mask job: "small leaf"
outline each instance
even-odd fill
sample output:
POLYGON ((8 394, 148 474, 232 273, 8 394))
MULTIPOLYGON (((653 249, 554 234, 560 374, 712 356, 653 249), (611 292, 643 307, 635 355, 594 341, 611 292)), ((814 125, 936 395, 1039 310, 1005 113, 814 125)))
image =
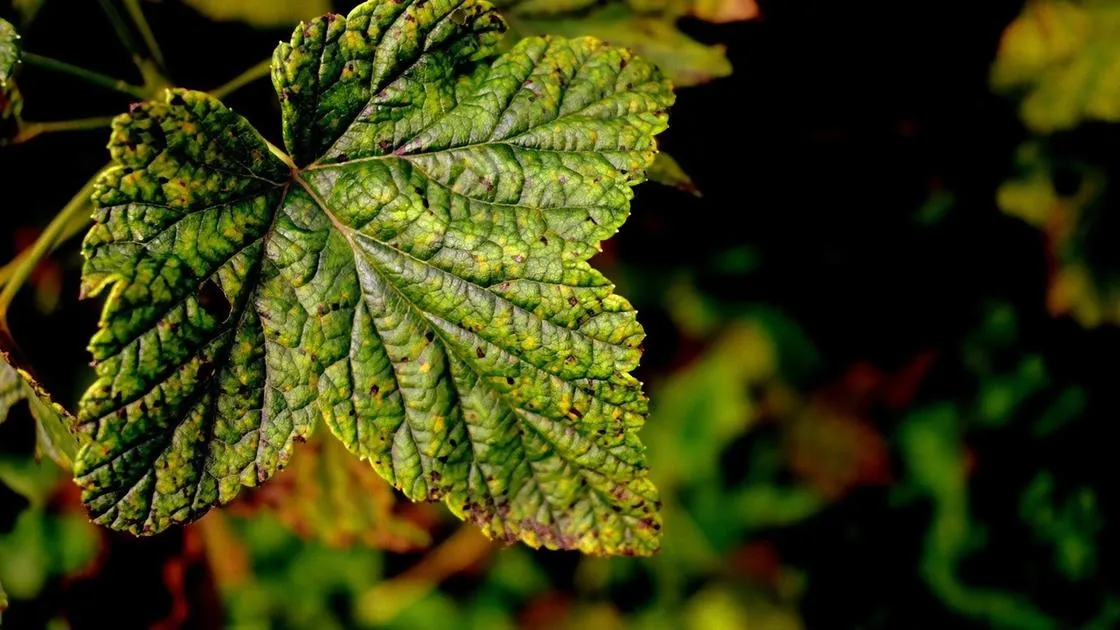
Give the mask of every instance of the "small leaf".
POLYGON ((1019 218, 1043 232, 1053 269, 1050 275, 1047 302, 1048 310, 1055 315, 1069 314, 1084 326, 1091 328, 1104 324, 1120 322, 1120 289, 1116 286, 1114 270, 1109 265, 1095 264, 1090 254, 1108 240, 1108 233, 1096 228, 1102 225, 1101 218, 1111 213, 1108 201, 1109 172, 1101 167, 1078 160, 1071 162, 1048 152, 1046 144, 1037 141, 1023 144, 1016 153, 1016 176, 1003 183, 998 190, 997 203, 1005 214, 1019 218))
POLYGON ((459 517, 469 517, 493 538, 596 553, 649 554, 658 547, 658 502, 637 436, 648 404, 634 376, 644 334, 631 307, 587 261, 626 219, 632 193, 656 155, 655 135, 664 129, 673 92, 650 64, 593 39, 527 39, 499 58, 490 57, 503 23, 488 4, 475 0, 362 3, 346 18, 331 14, 302 25, 275 53, 273 75, 284 113, 284 136, 295 165, 276 159, 251 125, 206 94, 174 89, 163 103, 143 103, 115 121, 110 148, 119 167, 105 175, 95 196, 95 223, 84 244, 83 293, 109 292, 99 329, 91 343, 98 378, 81 400, 78 428, 97 439, 79 453, 76 474, 95 521, 146 534, 193 519, 275 474, 321 417, 337 438, 413 500, 444 500, 459 517))
POLYGON ((675 188, 696 197, 702 197, 702 193, 696 186, 689 175, 671 155, 663 152, 658 154, 647 174, 650 180, 666 186, 675 188))
POLYGON ((26 400, 31 414, 36 422, 37 445, 40 455, 46 455, 65 469, 70 469, 77 450, 77 442, 69 430, 71 420, 68 412, 52 400, 50 396, 27 371, 14 367, 7 352, 0 351, 0 424, 6 419, 12 406, 22 400, 26 400))

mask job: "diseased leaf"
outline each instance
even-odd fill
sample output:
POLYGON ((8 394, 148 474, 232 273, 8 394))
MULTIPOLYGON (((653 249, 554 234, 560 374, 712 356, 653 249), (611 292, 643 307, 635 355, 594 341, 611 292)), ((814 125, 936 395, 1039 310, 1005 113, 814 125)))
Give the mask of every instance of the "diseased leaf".
POLYGON ((1114 79, 1120 63, 1120 50, 1114 45, 1120 30, 1120 5, 1109 2, 1073 2, 1064 0, 1027 3, 1021 15, 1004 31, 992 76, 993 85, 999 92, 1022 93, 1021 116, 1032 130, 1045 133, 1072 128, 1084 120, 1120 121, 1120 83, 1114 79))
POLYGON ((722 46, 709 46, 693 40, 678 29, 675 22, 695 8, 704 10, 701 5, 677 0, 611 0, 604 2, 585 0, 566 0, 560 3, 549 0, 498 0, 497 4, 509 15, 514 33, 524 35, 592 36, 622 47, 629 48, 658 66, 677 85, 688 87, 731 75, 732 67, 722 46))
POLYGON ((68 412, 52 400, 50 396, 27 371, 14 367, 6 352, 0 351, 0 424, 6 420, 11 407, 22 400, 26 400, 30 412, 36 423, 37 445, 40 455, 46 455, 65 469, 70 469, 77 450, 77 442, 69 430, 71 419, 68 412))
POLYGON ((664 129, 673 92, 652 65, 593 39, 526 39, 499 58, 490 57, 504 24, 490 6, 478 0, 366 2, 345 18, 331 14, 302 25, 275 53, 273 75, 282 106, 291 167, 277 158, 247 122, 204 93, 176 90, 117 119, 109 148, 120 167, 105 175, 95 196, 95 223, 84 244, 83 293, 109 292, 99 330, 91 342, 98 377, 79 405, 79 427, 97 440, 79 453, 75 471, 95 521, 143 534, 193 519, 275 474, 321 417, 343 444, 414 500, 444 500, 459 517, 469 517, 493 538, 595 553, 651 554, 658 546, 658 502, 636 434, 648 410, 640 384, 630 373, 638 363, 643 332, 632 308, 587 261, 626 218, 632 193, 656 155, 655 135, 664 129))
POLYGON ((15 73, 21 59, 18 31, 7 21, 0 19, 0 143, 11 137, 17 131, 17 122, 22 110, 22 99, 14 80, 15 73))
POLYGON ((225 0, 183 0, 187 4, 215 21, 242 21, 260 28, 290 27, 309 15, 325 13, 331 9, 331 0, 239 0, 235 1, 225 0))

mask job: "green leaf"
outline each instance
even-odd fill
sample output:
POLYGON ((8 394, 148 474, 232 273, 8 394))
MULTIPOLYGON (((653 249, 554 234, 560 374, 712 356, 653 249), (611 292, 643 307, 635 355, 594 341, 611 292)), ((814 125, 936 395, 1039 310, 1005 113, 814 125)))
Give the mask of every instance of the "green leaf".
POLYGON ((15 28, 7 21, 0 19, 0 143, 14 134, 17 127, 16 122, 21 114, 22 106, 22 98, 13 79, 20 62, 21 54, 19 44, 19 35, 15 28))
MULTIPOLYGON (((697 8, 677 0, 657 0, 643 2, 635 0, 609 0, 605 2, 590 0, 500 0, 496 3, 509 15, 512 29, 517 35, 537 35, 548 34, 568 37, 591 36, 628 48, 657 65, 678 86, 693 86, 731 75, 732 67, 722 46, 708 46, 692 39, 677 28, 676 23, 679 18, 697 8)), ((699 9, 705 15, 715 18, 717 10, 700 5, 699 9)))
POLYGON ((587 261, 626 218, 632 191, 656 155, 655 135, 664 129, 673 92, 650 64, 593 39, 527 39, 499 58, 489 58, 503 23, 487 4, 474 0, 366 2, 345 18, 331 14, 302 25, 275 53, 273 75, 284 113, 284 136, 294 164, 279 160, 249 123, 204 93, 175 90, 163 102, 141 104, 115 122, 110 148, 119 167, 104 177, 95 196, 95 223, 85 242, 84 294, 109 291, 100 326, 90 345, 98 378, 80 402, 79 427, 97 439, 77 456, 76 475, 96 522, 145 534, 191 520, 275 474, 321 417, 345 446, 414 500, 444 500, 459 517, 469 517, 493 538, 595 553, 652 553, 658 546, 657 498, 637 435, 648 404, 634 376, 644 334, 632 308, 587 261))
POLYGON ((7 353, 0 350, 0 423, 5 421, 12 406, 23 400, 27 401, 30 412, 36 422, 37 444, 40 454, 48 456, 65 469, 70 469, 77 450, 77 442, 68 428, 72 421, 67 411, 52 400, 50 396, 27 371, 14 367, 7 353))

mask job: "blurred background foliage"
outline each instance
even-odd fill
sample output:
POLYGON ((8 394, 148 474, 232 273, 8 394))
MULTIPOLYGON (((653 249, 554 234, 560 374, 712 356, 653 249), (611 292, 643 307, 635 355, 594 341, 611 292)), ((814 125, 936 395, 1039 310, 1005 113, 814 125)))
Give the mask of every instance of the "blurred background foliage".
MULTIPOLYGON (((1120 248, 1116 248, 1120 131, 1120 3, 1110 0, 851 4, 804 0, 499 0, 515 34, 591 34, 635 49, 660 64, 681 89, 655 178, 676 188, 641 186, 628 224, 597 261, 638 307, 649 334, 641 373, 654 409, 642 435, 664 501, 664 550, 653 559, 603 559, 495 546, 436 507, 403 503, 371 470, 337 454, 334 440, 312 440, 277 479, 191 527, 142 541, 89 526, 63 470, 35 454, 44 447, 25 395, 0 387, 0 596, 7 628, 529 628, 733 630, 986 628, 1103 630, 1120 626, 1120 577, 1112 560, 1120 517, 1111 432, 1120 404, 1110 359, 1120 351, 1120 248)), ((209 90, 262 60, 297 20, 355 4, 325 0, 150 0, 144 3, 176 84, 209 90)), ((11 314, 11 325, 43 384, 68 406, 90 380, 83 346, 96 321, 97 305, 77 302, 77 243, 69 242, 37 269, 11 314)), ((0 150, 5 259, 19 253, 104 160, 104 131, 44 135, 0 150)), ((16 0, 0 7, 0 15, 21 26, 28 49, 138 81, 96 2, 16 0)), ((115 114, 128 100, 26 67, 18 79, 26 117, 43 120, 115 114)), ((261 129, 275 134, 278 112, 267 81, 256 81, 227 100, 261 129)))

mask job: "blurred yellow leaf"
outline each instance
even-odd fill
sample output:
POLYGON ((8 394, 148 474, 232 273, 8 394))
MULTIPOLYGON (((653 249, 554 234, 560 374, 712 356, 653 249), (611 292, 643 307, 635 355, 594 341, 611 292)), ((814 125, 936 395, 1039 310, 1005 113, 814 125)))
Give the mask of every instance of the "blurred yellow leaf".
POLYGON ((1021 114, 1025 123, 1035 131, 1045 133, 1072 128, 1083 120, 1120 121, 1120 48, 1116 44, 1120 35, 1120 4, 1113 2, 1074 2, 1066 0, 1041 0, 1027 3, 1023 12, 1004 32, 992 74, 992 85, 999 91, 1023 95, 1021 114))
POLYGON ((684 630, 799 630, 803 627, 795 610, 787 610, 756 595, 745 597, 726 588, 713 586, 700 591, 686 605, 684 613, 684 630))
POLYGON ((417 525, 394 512, 395 500, 392 489, 367 463, 352 457, 336 439, 315 437, 299 448, 290 465, 271 482, 258 488, 240 504, 242 508, 261 506, 270 508, 282 522, 302 537, 337 547, 360 545, 382 548, 402 552, 425 547, 430 544, 430 535, 417 525))
POLYGON ((302 20, 312 18, 328 12, 332 9, 331 0, 184 0, 184 2, 214 20, 221 21, 243 21, 260 28, 276 28, 289 26, 302 20))
POLYGON ((1021 219, 1045 233, 1052 266, 1046 307, 1054 315, 1068 314, 1084 326, 1092 328, 1107 323, 1120 323, 1120 288, 1097 280, 1083 259, 1077 238, 1084 231, 1078 227, 1087 209, 1098 203, 1103 192, 1105 175, 1098 170, 1086 166, 1083 170, 1083 181, 1077 190, 1061 196, 1055 188, 1053 169, 1039 143, 1026 143, 1016 154, 1017 177, 1003 183, 997 193, 997 204, 1004 213, 1021 219))

